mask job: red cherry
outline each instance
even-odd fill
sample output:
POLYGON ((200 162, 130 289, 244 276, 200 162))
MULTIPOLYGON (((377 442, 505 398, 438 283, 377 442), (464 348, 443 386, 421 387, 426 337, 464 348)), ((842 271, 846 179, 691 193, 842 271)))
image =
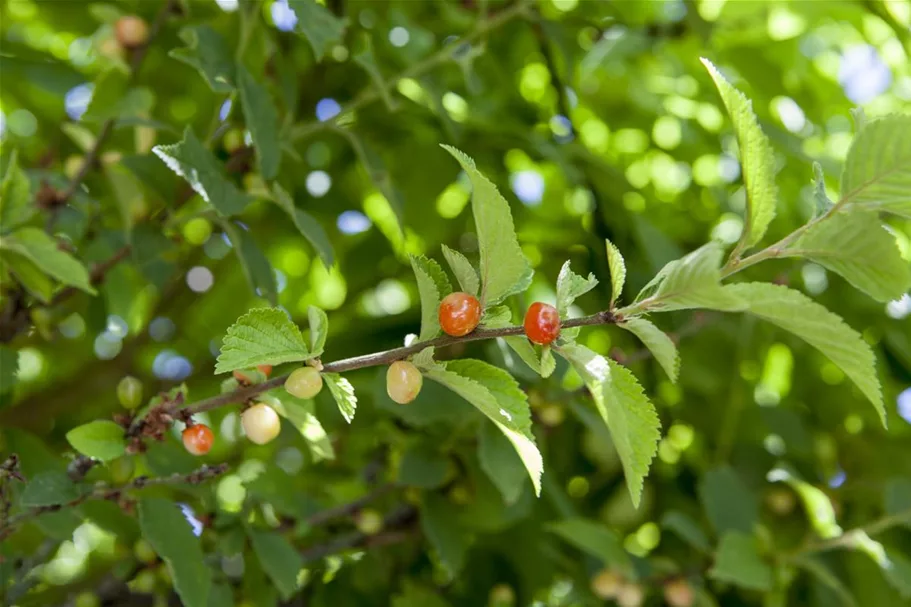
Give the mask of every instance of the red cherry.
POLYGON ((545 345, 554 341, 560 335, 560 319, 559 314, 556 308, 548 304, 540 302, 535 302, 529 307, 524 320, 524 326, 525 332, 529 340, 537 344, 545 345))
POLYGON ((214 435, 211 429, 207 426, 203 424, 195 424, 184 429, 182 433, 182 440, 185 447, 188 452, 194 455, 204 455, 209 452, 214 441, 214 435))
POLYGON ((481 315, 480 301, 472 295, 462 292, 454 292, 444 298, 439 307, 439 322, 443 331, 449 335, 458 337, 463 336, 473 331, 479 323, 481 315))
POLYGON ((257 365, 257 369, 261 372, 268 378, 271 374, 273 366, 268 364, 264 364, 262 365, 257 365))

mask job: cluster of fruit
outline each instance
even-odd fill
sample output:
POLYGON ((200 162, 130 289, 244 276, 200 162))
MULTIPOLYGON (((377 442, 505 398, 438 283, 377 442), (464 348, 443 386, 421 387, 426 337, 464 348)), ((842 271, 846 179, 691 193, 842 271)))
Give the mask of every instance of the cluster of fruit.
MULTIPOLYGON (((610 569, 602 569, 591 579, 591 590, 597 597, 607 600, 613 599, 621 607, 639 607, 645 602, 645 592, 642 586, 624 578, 620 573, 610 569)), ((670 607, 692 607, 696 598, 693 588, 685 578, 676 577, 662 582, 665 603, 670 607)))
MULTIPOLYGON (((455 292, 444 298, 439 307, 439 322, 443 331, 450 336, 459 337, 467 335, 476 329, 481 320, 481 306, 478 298, 463 292, 455 292)), ((241 424, 248 439, 257 444, 265 444, 277 437, 280 431, 280 418, 274 409, 265 403, 260 402, 248 407, 241 413, 241 424)), ((387 393, 392 400, 400 404, 407 404, 414 400, 421 390, 423 378, 418 368, 410 362, 402 360, 391 363, 387 371, 387 393)), ((548 304, 537 302, 529 307, 524 320, 524 331, 529 340, 536 344, 547 345, 554 341, 560 334, 560 318, 557 309, 548 304)), ((297 398, 308 399, 315 397, 323 388, 323 380, 319 370, 312 366, 304 366, 293 371, 283 385, 286 391, 297 398)), ((182 433, 183 445, 189 453, 199 456, 207 454, 211 450, 214 440, 214 433, 207 425, 190 421, 182 433)), ((141 402, 142 386, 138 379, 126 376, 117 387, 119 402, 129 409, 135 409, 141 402)), ((272 365, 260 365, 256 369, 267 377, 271 374, 272 365)), ((241 384, 250 383, 243 372, 235 371, 235 377, 241 384)))

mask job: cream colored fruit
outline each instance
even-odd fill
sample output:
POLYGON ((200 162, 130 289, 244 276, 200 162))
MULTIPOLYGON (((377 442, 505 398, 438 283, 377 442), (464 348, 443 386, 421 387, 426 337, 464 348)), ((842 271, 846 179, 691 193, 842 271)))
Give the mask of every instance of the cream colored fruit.
POLYGON ((421 390, 423 378, 420 372, 415 365, 406 361, 397 361, 391 364, 387 372, 387 392, 390 398, 397 403, 401 404, 405 404, 409 403, 415 399, 421 390))
POLYGON ((596 574, 591 580, 590 586, 593 593, 598 597, 602 599, 610 599, 616 597, 619 590, 623 582, 622 577, 617 573, 609 569, 603 569, 596 574))
POLYGON ((665 601, 669 607, 690 607, 693 605, 695 598, 692 587, 685 579, 679 578, 667 582, 664 588, 664 595, 665 601))
POLYGON ((280 420, 278 414, 270 407, 262 403, 258 403, 243 412, 241 419, 243 428, 248 439, 257 444, 265 444, 276 438, 280 431, 280 420))
POLYGON ((114 28, 116 40, 125 48, 134 48, 142 45, 147 42, 149 35, 149 29, 147 24, 142 18, 131 15, 119 18, 114 24, 114 28))
POLYGON ((312 367, 306 366, 295 370, 290 374, 284 385, 285 388, 288 393, 298 398, 307 399, 312 398, 318 394, 323 386, 323 380, 318 370, 312 367))
POLYGON ((619 607, 640 607, 644 601, 644 592, 641 586, 634 584, 623 584, 619 589, 616 596, 616 601, 619 607))

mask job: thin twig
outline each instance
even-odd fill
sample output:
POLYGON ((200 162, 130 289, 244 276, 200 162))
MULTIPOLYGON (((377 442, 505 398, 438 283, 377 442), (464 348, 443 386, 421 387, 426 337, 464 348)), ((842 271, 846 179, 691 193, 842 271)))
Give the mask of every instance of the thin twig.
POLYGON ((152 478, 145 476, 140 476, 125 484, 116 486, 105 484, 96 484, 91 490, 68 502, 35 507, 29 509, 9 518, 0 528, 0 539, 7 537, 21 524, 46 513, 60 511, 78 506, 88 501, 99 500, 108 500, 117 501, 129 490, 140 489, 153 486, 180 484, 199 484, 209 479, 219 476, 228 470, 229 466, 225 462, 214 466, 205 465, 189 474, 183 474, 177 473, 167 476, 152 478))
POLYGON ((325 543, 309 547, 300 553, 305 564, 349 549, 361 547, 376 547, 401 542, 413 536, 414 523, 416 519, 417 511, 413 506, 404 505, 398 507, 385 517, 383 523, 384 530, 379 533, 371 535, 360 532, 354 532, 336 537, 325 543))
MULTIPOLYGON (((403 347, 340 360, 323 365, 323 371, 335 373, 388 364, 405 358, 429 347, 439 348, 462 343, 524 334, 524 326, 511 326, 497 329, 480 329, 461 337, 444 336, 403 347)), ((247 401, 260 394, 284 384, 289 375, 283 375, 271 379, 262 383, 240 388, 233 391, 206 399, 174 411, 185 411, 192 414, 208 411, 230 404, 247 401)), ((565 328, 596 325, 615 324, 621 320, 608 310, 584 317, 568 320, 561 325, 565 328)))

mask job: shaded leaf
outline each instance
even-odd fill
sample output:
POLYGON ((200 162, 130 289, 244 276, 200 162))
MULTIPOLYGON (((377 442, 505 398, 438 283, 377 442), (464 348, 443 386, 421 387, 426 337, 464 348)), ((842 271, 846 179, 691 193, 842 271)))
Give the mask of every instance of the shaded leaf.
POLYGON ((22 492, 19 503, 23 507, 38 507, 64 504, 79 498, 82 493, 83 488, 72 481, 63 470, 53 470, 51 471, 41 472, 29 480, 22 492))
POLYGON ((619 326, 635 334, 649 350, 667 374, 671 381, 676 383, 679 374, 680 360, 676 345, 670 337, 651 322, 642 318, 635 317, 624 320, 619 326))
POLYGON ((298 575, 303 567, 302 558, 286 539, 276 532, 261 531, 248 528, 247 532, 252 544, 253 550, 263 569, 274 584, 283 600, 288 601, 298 590, 298 575))
POLYGON ((796 335, 822 352, 855 383, 874 406, 884 426, 886 422, 885 412, 875 367, 875 357, 870 348, 860 335, 848 326, 841 318, 799 292, 780 285, 760 283, 743 283, 724 287, 748 303, 748 311, 796 335))
POLYGON ((510 295, 524 291, 531 283, 533 271, 518 242, 509 205, 492 182, 477 169, 473 160, 455 148, 443 145, 445 149, 457 160, 468 175, 473 186, 472 203, 480 254, 481 300, 483 308, 497 304, 510 295))
POLYGON ((278 295, 278 289, 274 271, 269 261, 249 232, 241 227, 236 226, 229 223, 223 223, 223 227, 231 242, 248 283, 255 294, 265 299, 273 305, 277 305, 278 295))
POLYGON ((288 0, 288 4, 297 17, 296 31, 303 34, 313 49, 314 55, 317 61, 323 58, 333 46, 342 42, 342 38, 348 21, 337 17, 324 6, 319 4, 313 0, 288 0))
POLYGON ((89 274, 85 267, 71 255, 60 248, 56 240, 38 228, 24 227, 4 237, 0 243, 0 249, 17 254, 25 258, 34 265, 37 269, 64 284, 72 286, 93 295, 97 293, 91 285, 89 274))
POLYGON ((317 251, 327 268, 332 266, 334 262, 334 251, 328 236, 321 224, 311 215, 296 207, 292 198, 277 182, 272 185, 272 200, 289 215, 300 232, 317 251))
POLYGON ((708 553, 711 549, 706 535, 699 525, 690 517, 682 512, 672 510, 666 512, 662 518, 661 522, 661 526, 672 531, 687 542, 692 546, 701 552, 708 553))
POLYGON ((770 591, 773 586, 773 572, 769 563, 764 560, 760 554, 757 541, 752 536, 731 530, 723 535, 717 552, 714 565, 707 575, 717 580, 731 583, 744 588, 761 591, 770 591))
POLYGON ((586 293, 598 285, 598 281, 591 272, 586 279, 570 270, 570 262, 566 261, 562 267, 557 279, 557 289, 556 306, 561 318, 566 318, 568 310, 576 298, 586 293))
POLYGON ((459 284, 462 291, 477 297, 480 286, 480 281, 477 272, 466 257, 461 253, 448 247, 444 244, 442 248, 443 253, 459 284))
POLYGON ((0 233, 5 233, 29 220, 35 214, 36 208, 32 203, 30 183, 28 177, 18 164, 18 152, 14 150, 7 165, 7 169, 0 187, 0 233))
POLYGON ((187 607, 206 607, 211 584, 211 572, 205 563, 200 541, 194 534, 192 528, 176 503, 162 498, 144 498, 139 501, 139 522, 143 537, 149 541, 155 551, 166 563, 173 581, 173 585, 183 604, 187 607))
POLYGON ((103 461, 110 461, 125 454, 125 444, 124 428, 112 421, 98 420, 74 428, 66 434, 66 438, 76 451, 86 456, 103 461))
POLYGON ((14 387, 17 380, 17 376, 19 369, 19 352, 7 346, 0 345, 0 395, 9 391, 14 387))
POLYGON ((842 196, 838 204, 849 204, 894 213, 911 219, 911 115, 894 115, 868 122, 855 138, 849 150, 845 161, 841 187, 842 196))
POLYGON ((911 288, 911 264, 903 259, 894 236, 886 230, 875 212, 836 213, 813 225, 785 251, 782 255, 806 257, 839 274, 854 286, 880 302, 887 302, 899 298, 911 288))
POLYGON ((152 150, 171 170, 186 180, 197 193, 223 216, 228 217, 239 213, 244 210, 251 200, 249 196, 239 190, 237 186, 225 177, 224 168, 212 153, 206 149, 188 126, 184 132, 183 140, 175 144, 155 146, 152 150))
POLYGON ((441 495, 430 493, 425 495, 421 508, 420 524, 423 532, 439 556, 443 564, 453 576, 463 568, 470 541, 470 538, 458 524, 458 509, 441 495))
POLYGON ((233 54, 222 36, 212 28, 206 25, 192 27, 185 27, 180 32, 180 36, 188 46, 184 48, 173 49, 169 52, 170 56, 183 62, 198 70, 213 91, 222 93, 233 92, 235 80, 235 66, 233 54))
POLYGON ((527 478, 523 463, 510 442, 502 432, 492 423, 482 423, 479 429, 478 452, 479 462, 482 469, 497 487, 507 505, 516 502, 520 497, 527 478))
POLYGON ((349 424, 352 421, 356 411, 357 401, 353 387, 349 381, 338 374, 332 373, 323 373, 322 376, 331 394, 335 400, 342 415, 349 424))
POLYGON ((240 64, 237 69, 237 82, 246 125, 249 130, 255 148, 260 172, 264 180, 272 180, 277 176, 281 159, 278 113, 267 89, 255 80, 251 74, 240 64))
POLYGON ((623 548, 620 538, 610 529, 601 523, 580 518, 571 518, 549 524, 548 529, 579 549, 602 560, 605 565, 614 569, 625 576, 633 575, 633 561, 623 548))
POLYGON ((425 371, 427 377, 444 385, 472 404, 497 425, 510 441, 522 460, 535 488, 536 495, 540 495, 540 481, 543 470, 543 461, 534 441, 534 437, 531 431, 531 417, 526 394, 507 372, 481 361, 469 359, 462 359, 439 364, 425 371))
POLYGON ((721 535, 729 531, 737 531, 747 534, 752 534, 754 525, 759 521, 759 505, 755 495, 730 466, 720 466, 707 471, 699 484, 698 493, 709 520, 717 534, 721 535))
POLYGON ((445 274, 437 262, 424 256, 411 256, 410 260, 412 268, 415 274, 421 303, 421 328, 419 340, 424 341, 437 337, 441 330, 439 322, 439 306, 442 299, 451 292, 451 287, 445 274))

